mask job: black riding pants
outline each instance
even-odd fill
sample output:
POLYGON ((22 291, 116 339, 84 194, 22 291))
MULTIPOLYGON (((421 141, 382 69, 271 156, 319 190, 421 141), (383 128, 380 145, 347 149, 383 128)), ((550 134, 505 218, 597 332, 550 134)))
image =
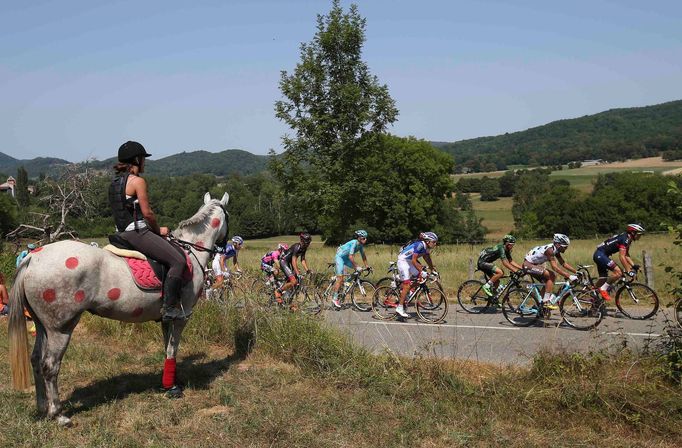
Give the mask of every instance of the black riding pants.
POLYGON ((148 228, 143 229, 121 232, 120 236, 128 242, 137 250, 147 256, 167 266, 168 270, 167 277, 181 278, 186 265, 186 260, 179 250, 171 244, 168 240, 153 232, 148 228))

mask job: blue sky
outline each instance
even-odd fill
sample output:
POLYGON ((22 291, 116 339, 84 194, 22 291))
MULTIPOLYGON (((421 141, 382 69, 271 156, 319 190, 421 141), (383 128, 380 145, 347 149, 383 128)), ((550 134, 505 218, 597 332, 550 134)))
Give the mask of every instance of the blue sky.
MULTIPOLYGON (((0 3, 0 151, 16 158, 59 157, 74 161, 115 156, 119 144, 129 139, 141 141, 156 159, 182 151, 242 149, 258 154, 281 150, 280 137, 290 131, 274 117, 274 102, 281 97, 278 87, 281 70, 292 71, 299 59, 299 45, 315 36, 316 14, 328 12, 332 1, 114 1, 35 1, 0 3)), ((401 115, 389 132, 402 136, 411 135, 433 141, 452 141, 521 130, 564 118, 572 118, 613 108, 649 105, 682 98, 682 1, 461 1, 367 0, 355 2, 368 25, 363 58, 396 100, 401 115)))

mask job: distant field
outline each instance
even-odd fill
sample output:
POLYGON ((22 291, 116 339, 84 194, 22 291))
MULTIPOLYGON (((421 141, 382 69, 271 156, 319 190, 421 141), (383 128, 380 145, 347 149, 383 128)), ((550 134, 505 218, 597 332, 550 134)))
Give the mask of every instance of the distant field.
MULTIPOLYGON (((660 157, 647 158, 579 168, 568 170, 554 171, 549 177, 554 180, 565 179, 575 188, 586 193, 591 191, 598 175, 613 172, 651 172, 672 175, 682 174, 682 161, 666 162, 660 157)), ((512 198, 501 198, 497 201, 485 202, 480 201, 480 194, 473 193, 471 197, 477 216, 483 219, 483 225, 487 227, 489 231, 487 237, 496 238, 509 232, 513 227, 513 219, 511 211, 512 203, 512 198)), ((487 173, 475 173, 452 176, 455 182, 460 178, 479 178, 486 176, 493 178, 503 176, 504 170, 487 173)), ((518 169, 523 167, 514 166, 518 169)))

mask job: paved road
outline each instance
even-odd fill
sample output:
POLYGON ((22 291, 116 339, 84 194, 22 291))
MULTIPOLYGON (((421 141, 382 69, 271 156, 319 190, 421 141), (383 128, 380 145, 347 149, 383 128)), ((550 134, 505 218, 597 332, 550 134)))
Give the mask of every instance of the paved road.
POLYGON ((561 324, 561 319, 557 310, 543 327, 517 328, 508 323, 501 312, 478 315, 467 314, 455 304, 451 304, 446 323, 440 324, 429 324, 418 321, 413 309, 410 313, 413 317, 405 322, 381 321, 374 318, 371 312, 365 313, 347 309, 340 311, 327 310, 323 312, 327 322, 347 330, 355 340, 375 352, 381 352, 388 349, 398 354, 412 356, 424 355, 480 361, 499 364, 527 364, 540 349, 587 352, 592 350, 611 349, 627 346, 638 350, 654 342, 665 332, 666 318, 670 316, 670 309, 660 310, 654 318, 646 321, 637 321, 620 317, 615 308, 609 310, 609 314, 595 331, 579 331, 561 324))

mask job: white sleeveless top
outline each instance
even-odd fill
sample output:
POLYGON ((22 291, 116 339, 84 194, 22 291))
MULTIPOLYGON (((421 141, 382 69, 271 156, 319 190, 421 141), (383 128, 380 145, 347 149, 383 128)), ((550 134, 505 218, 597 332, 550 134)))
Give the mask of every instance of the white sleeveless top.
POLYGON ((546 254, 548 249, 552 248, 552 254, 554 254, 553 243, 549 244, 535 247, 528 252, 525 257, 525 260, 533 264, 542 264, 546 262, 548 258, 546 254))
MULTIPOLYGON (((136 229, 142 229, 147 227, 147 224, 144 218, 137 221, 138 222, 133 221, 126 227, 124 231, 131 231, 136 229)), ((127 195, 126 193, 126 199, 129 199, 133 197, 132 195, 127 195)), ((139 204, 139 200, 135 198, 134 204, 139 204)))

